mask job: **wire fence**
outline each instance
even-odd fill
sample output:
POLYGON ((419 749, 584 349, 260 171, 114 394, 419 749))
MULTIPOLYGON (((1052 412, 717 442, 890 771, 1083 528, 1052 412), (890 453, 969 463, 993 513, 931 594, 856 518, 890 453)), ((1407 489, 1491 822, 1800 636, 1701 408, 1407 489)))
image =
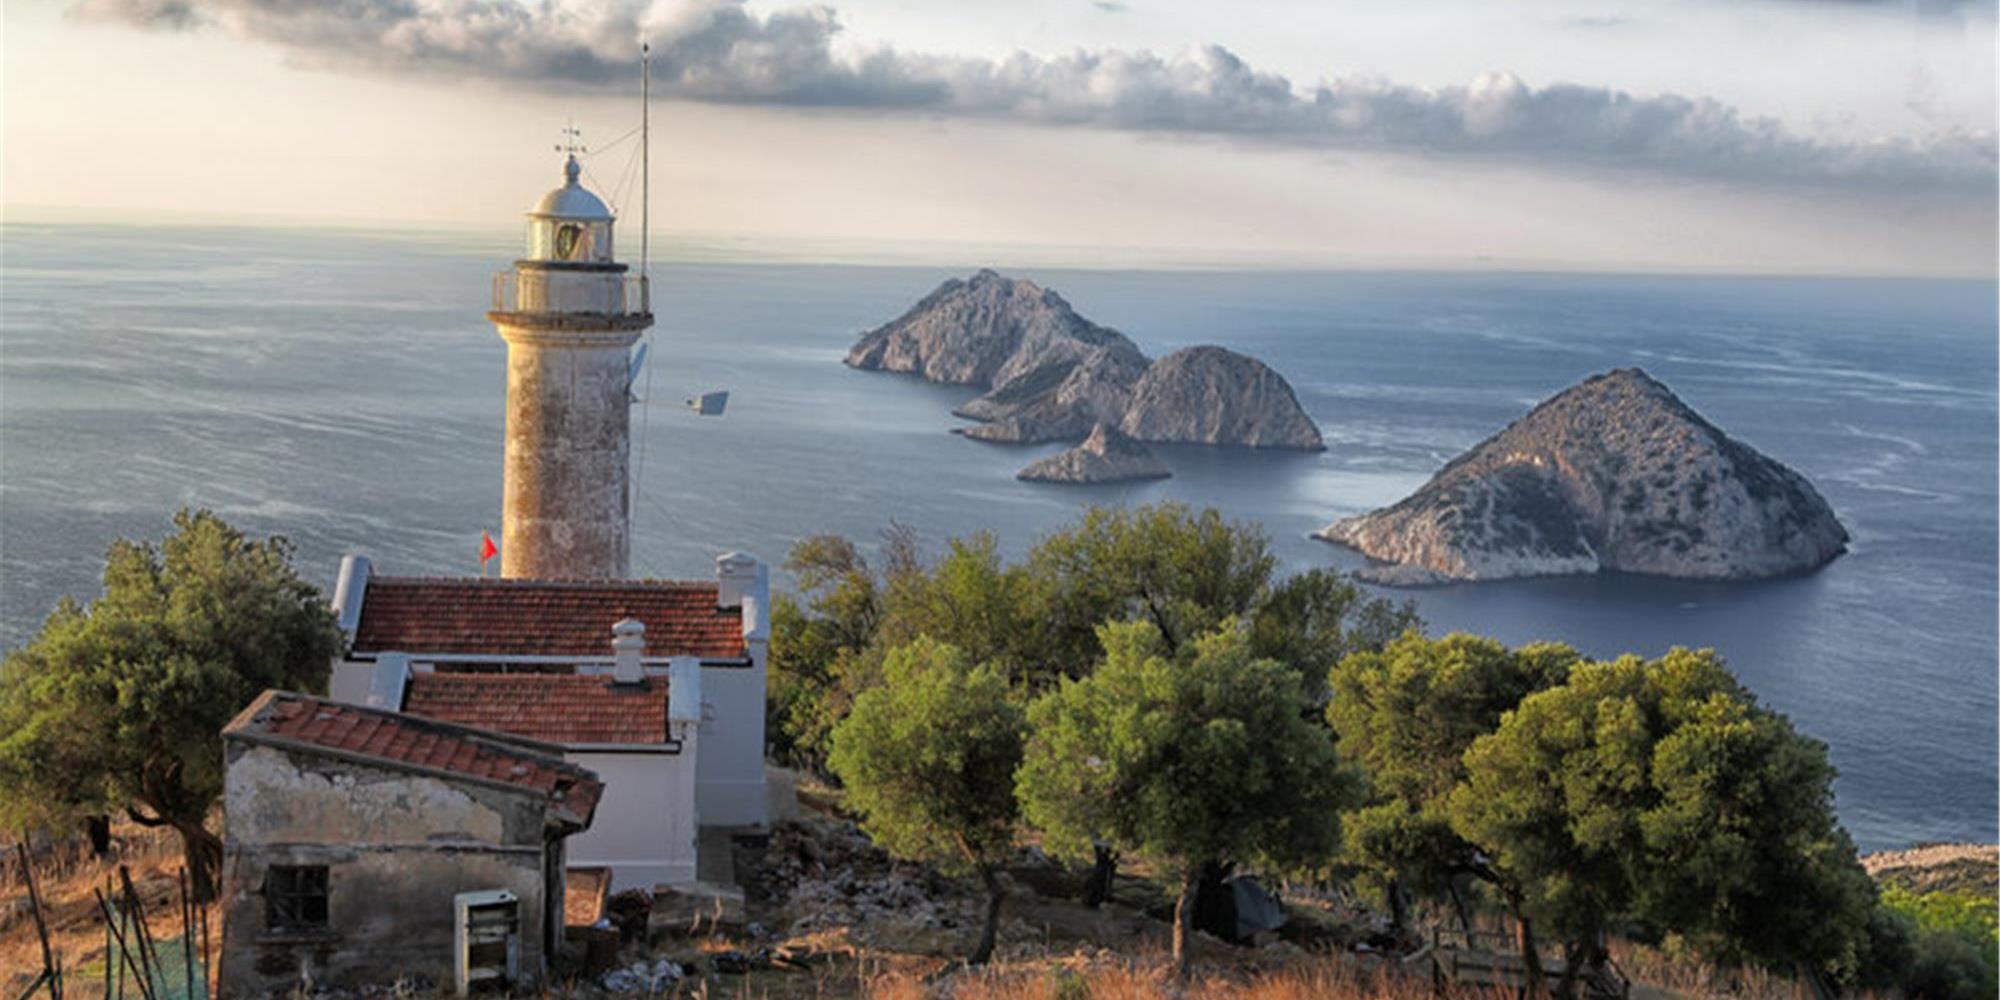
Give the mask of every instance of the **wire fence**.
POLYGON ((107 874, 103 887, 90 890, 103 934, 103 948, 98 960, 78 963, 57 946, 40 886, 49 858, 36 862, 26 844, 15 844, 17 883, 24 889, 39 948, 40 968, 18 999, 27 1000, 45 992, 51 1000, 99 997, 115 1000, 207 1000, 212 995, 210 960, 214 952, 207 907, 198 903, 184 868, 170 875, 171 887, 162 902, 157 879, 147 882, 154 891, 155 905, 151 913, 126 864, 119 864, 115 879, 107 874), (155 925, 165 925, 166 934, 156 934, 155 925))

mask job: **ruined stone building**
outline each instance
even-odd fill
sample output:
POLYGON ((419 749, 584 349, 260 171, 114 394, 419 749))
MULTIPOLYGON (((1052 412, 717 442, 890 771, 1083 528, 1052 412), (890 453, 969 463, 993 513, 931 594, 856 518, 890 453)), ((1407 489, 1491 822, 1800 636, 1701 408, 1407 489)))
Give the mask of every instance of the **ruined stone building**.
POLYGON ((538 982, 561 934, 566 839, 590 827, 604 786, 590 771, 563 760, 560 748, 415 716, 269 690, 223 729, 226 762, 222 948, 218 990, 226 997, 288 992, 303 983, 346 989, 417 975, 443 985, 453 982, 455 899, 461 893, 501 890, 511 894, 517 908, 518 967, 524 982, 538 982))

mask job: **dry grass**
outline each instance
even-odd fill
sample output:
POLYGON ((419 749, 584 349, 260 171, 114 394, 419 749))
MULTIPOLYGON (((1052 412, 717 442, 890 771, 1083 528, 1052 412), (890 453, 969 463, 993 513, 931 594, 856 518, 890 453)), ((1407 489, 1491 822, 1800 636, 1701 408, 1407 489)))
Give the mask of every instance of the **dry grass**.
MULTIPOLYGON (((1387 1000, 1436 1000, 1428 978, 1399 969, 1339 955, 1297 956, 1282 962, 1249 967, 1211 963, 1198 966, 1186 982, 1175 978, 1166 953, 1121 958, 1077 956, 1037 962, 1002 963, 982 970, 962 970, 950 976, 927 979, 905 974, 883 975, 868 981, 864 995, 881 1000, 1114 1000, 1387 1000)), ((1500 996, 1477 990, 1461 990, 1453 995, 1474 1000, 1500 996)))
MULTIPOLYGON (((1139 905, 1087 910, 1070 901, 1022 891, 1009 902, 998 962, 984 969, 964 969, 953 962, 969 943, 970 927, 932 933, 933 941, 904 940, 877 927, 836 926, 783 942, 825 958, 807 970, 764 969, 745 976, 676 984, 663 997, 796 1000, 855 997, 936 1000, 1306 1000, 1430 1000, 1435 996, 1426 970, 1411 969, 1343 952, 1305 952, 1289 945, 1239 950, 1197 935, 1195 975, 1184 983, 1171 975, 1165 924, 1146 914, 1145 878, 1132 872, 1133 890, 1122 897, 1139 905)), ((149 913, 152 933, 163 942, 180 934, 175 875, 181 865, 179 841, 172 833, 120 826, 114 858, 100 862, 76 846, 39 852, 34 869, 72 997, 101 996, 105 930, 93 897, 122 862, 129 866, 149 913)), ((1616 942, 1613 959, 1635 982, 1635 999, 1812 1000, 1809 991, 1788 978, 1755 971, 1729 972, 1652 949, 1616 942)), ((0 878, 0 997, 15 997, 41 966, 39 944, 25 909, 25 891, 11 854, 0 878)), ((750 951, 775 942, 707 935, 661 949, 643 946, 624 956, 624 963, 661 955, 686 962, 723 949, 750 951)), ((1353 919, 1343 906, 1303 907, 1294 899, 1295 916, 1338 922, 1353 919)), ((557 984, 545 995, 600 1000, 605 994, 592 983, 557 984)), ((1452 996, 1481 1000, 1500 995, 1461 989, 1452 996)), ((220 916, 210 909, 211 932, 219 946, 220 916)))
MULTIPOLYGON (((32 854, 35 880, 50 933, 52 947, 65 973, 65 997, 91 998, 103 995, 105 924, 92 890, 105 891, 122 863, 128 866, 146 911, 149 931, 165 951, 171 938, 176 950, 181 932, 178 873, 182 867, 181 842, 174 832, 120 824, 114 826, 114 847, 109 859, 93 859, 81 842, 39 848, 32 854)), ((14 846, 6 843, 5 876, 0 878, 0 995, 15 996, 42 970, 41 946, 29 908, 14 846)), ((220 948, 220 914, 212 905, 208 910, 212 948, 220 948)), ((179 969, 177 950, 173 968, 179 969)))

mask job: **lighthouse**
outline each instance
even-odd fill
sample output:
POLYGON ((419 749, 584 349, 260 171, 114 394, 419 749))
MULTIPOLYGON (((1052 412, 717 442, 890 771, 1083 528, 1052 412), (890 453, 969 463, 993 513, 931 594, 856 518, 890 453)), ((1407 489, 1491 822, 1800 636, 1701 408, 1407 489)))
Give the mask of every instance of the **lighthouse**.
POLYGON ((613 257, 614 216, 602 200, 579 183, 581 169, 573 142, 564 163, 564 183, 544 196, 528 214, 526 256, 494 278, 490 319, 507 345, 508 361, 501 566, 502 577, 556 580, 621 579, 628 575, 630 544, 629 461, 632 347, 652 320, 646 275, 633 275, 613 257))

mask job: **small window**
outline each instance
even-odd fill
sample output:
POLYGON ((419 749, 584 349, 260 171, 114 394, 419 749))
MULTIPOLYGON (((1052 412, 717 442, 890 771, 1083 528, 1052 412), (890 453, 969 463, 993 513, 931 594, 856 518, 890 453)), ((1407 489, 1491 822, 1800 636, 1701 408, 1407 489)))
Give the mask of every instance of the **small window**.
POLYGON ((555 231, 555 250, 557 259, 565 261, 578 261, 584 259, 588 244, 585 238, 586 232, 583 226, 574 223, 562 223, 555 231))
POLYGON ((323 865, 304 866, 273 866, 268 869, 264 889, 267 929, 290 931, 323 930, 328 926, 328 868, 323 865))

